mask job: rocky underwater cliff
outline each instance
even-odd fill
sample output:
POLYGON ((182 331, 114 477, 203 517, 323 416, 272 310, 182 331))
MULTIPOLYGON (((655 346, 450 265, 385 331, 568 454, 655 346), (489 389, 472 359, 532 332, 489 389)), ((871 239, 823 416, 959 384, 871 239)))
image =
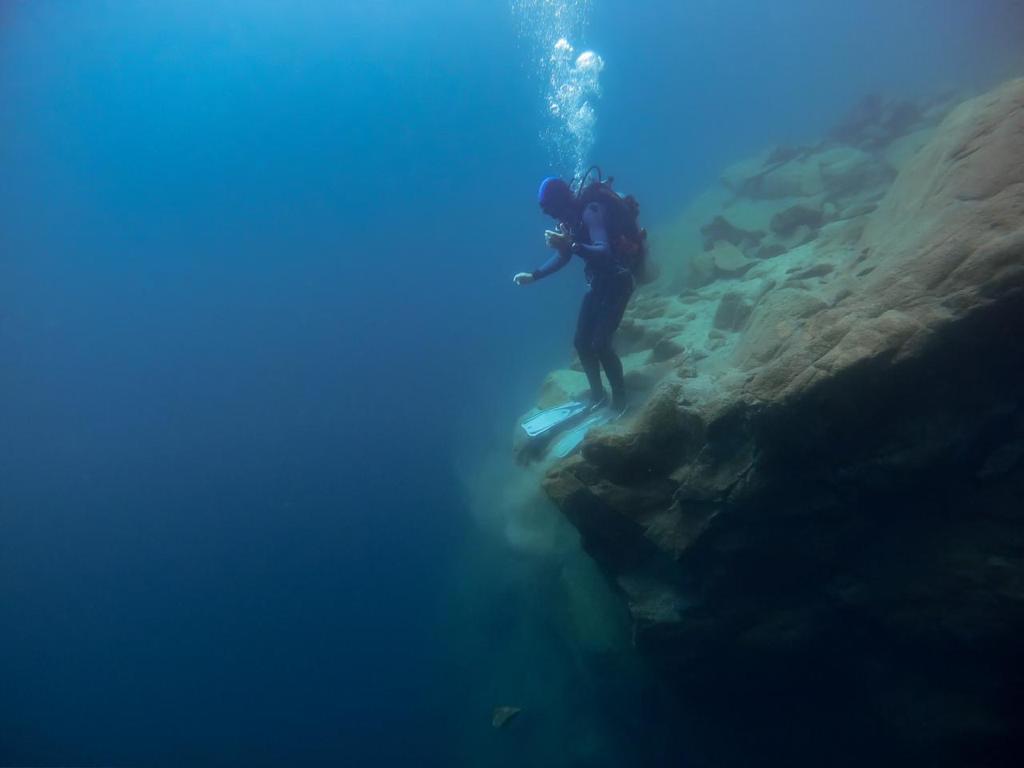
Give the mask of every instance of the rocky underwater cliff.
MULTIPOLYGON (((655 242, 663 277, 635 296, 617 337, 632 391, 642 393, 629 418, 591 432, 576 455, 544 466, 543 486, 630 610, 634 643, 679 701, 681 738, 692 744, 696 765, 1024 765, 1024 256, 1024 83, 1023 78, 958 104, 865 101, 823 143, 807 147, 780 147, 733 166, 655 242)), ((538 406, 554 405, 587 389, 582 372, 569 368, 548 375, 538 406)))

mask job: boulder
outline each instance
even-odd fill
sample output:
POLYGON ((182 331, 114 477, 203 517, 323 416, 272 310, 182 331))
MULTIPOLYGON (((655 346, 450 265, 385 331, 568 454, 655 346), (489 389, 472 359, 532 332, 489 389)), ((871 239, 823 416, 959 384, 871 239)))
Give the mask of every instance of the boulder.
POLYGON ((772 231, 782 236, 787 236, 791 234, 800 226, 806 226, 810 229, 814 230, 820 227, 824 220, 824 214, 822 208, 813 205, 803 204, 798 204, 781 211, 773 217, 771 224, 772 231))
POLYGON ((754 157, 744 159, 727 168, 722 174, 720 178, 723 185, 735 194, 746 194, 752 181, 766 170, 765 165, 770 154, 766 152, 754 157))
POLYGON ((802 198, 819 194, 824 190, 813 148, 777 148, 731 166, 721 177, 723 185, 738 196, 755 199, 768 200, 792 197, 802 198))
POLYGON ((685 353, 686 349, 685 343, 683 335, 679 334, 674 336, 665 337, 656 342, 651 351, 650 358, 652 362, 663 362, 681 355, 685 353))
POLYGON ((650 350, 641 350, 622 356, 622 361, 625 381, 628 388, 633 395, 648 393, 662 375, 662 369, 657 363, 661 361, 652 360, 650 350))
POLYGON ((871 94, 858 103, 831 132, 831 137, 847 144, 864 148, 875 149, 883 147, 921 125, 925 118, 925 113, 919 105, 909 100, 887 100, 876 94, 871 94))
POLYGON ((721 242, 710 252, 716 272, 719 277, 730 278, 740 277, 758 262, 748 258, 735 246, 728 243, 721 242))
POLYGON ((590 390, 585 376, 582 372, 568 369, 561 369, 549 373, 544 381, 538 403, 540 409, 549 408, 571 400, 579 399, 590 390))
POLYGON ((787 252, 790 246, 775 239, 769 239, 764 241, 753 254, 754 258, 761 259, 770 259, 781 255, 787 252))
POLYGON ((724 242, 741 248, 752 247, 756 246, 764 236, 765 232, 757 230, 746 230, 736 226, 722 215, 717 215, 707 224, 701 227, 701 233, 705 239, 705 249, 710 250, 719 242, 724 242))
POLYGON ((780 164, 805 157, 814 151, 813 147, 782 145, 778 145, 768 152, 765 162, 766 166, 780 164))
POLYGON ((791 197, 810 197, 822 194, 825 188, 818 164, 813 155, 806 158, 795 159, 779 165, 750 181, 748 194, 757 197, 772 199, 791 197))
MULTIPOLYGON (((806 224, 800 224, 784 235, 780 234, 776 234, 770 239, 764 241, 766 246, 770 247, 774 245, 780 246, 786 251, 792 250, 808 243, 812 241, 816 238, 818 230, 812 228, 806 224)), ((759 249, 755 254, 759 254, 763 252, 759 249)))
POLYGON ((713 258, 711 253, 706 251, 697 251, 691 254, 687 278, 687 283, 692 287, 699 287, 709 284, 715 277, 715 267, 713 258))
POLYGON ((837 147, 817 155, 822 181, 829 198, 846 198, 877 186, 891 182, 894 173, 890 167, 866 152, 850 147, 837 147))
POLYGON ((730 291, 723 295, 719 302, 713 321, 714 327, 720 330, 734 332, 742 330, 751 314, 752 306, 743 294, 734 291, 730 291))
POLYGON ((881 96, 877 93, 866 96, 853 106, 850 110, 832 130, 830 135, 839 141, 852 145, 857 145, 864 142, 872 127, 881 123, 884 106, 884 102, 881 96))

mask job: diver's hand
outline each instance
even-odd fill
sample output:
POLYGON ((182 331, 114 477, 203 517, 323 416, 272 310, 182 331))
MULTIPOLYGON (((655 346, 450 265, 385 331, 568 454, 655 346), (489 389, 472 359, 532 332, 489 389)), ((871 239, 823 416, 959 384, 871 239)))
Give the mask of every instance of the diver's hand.
POLYGON ((561 251, 566 250, 571 246, 571 239, 569 235, 563 231, 545 230, 545 239, 546 243, 550 248, 561 251))
POLYGON ((516 285, 521 286, 529 284, 534 282, 534 278, 532 274, 527 272, 521 272, 516 274, 513 278, 516 285))

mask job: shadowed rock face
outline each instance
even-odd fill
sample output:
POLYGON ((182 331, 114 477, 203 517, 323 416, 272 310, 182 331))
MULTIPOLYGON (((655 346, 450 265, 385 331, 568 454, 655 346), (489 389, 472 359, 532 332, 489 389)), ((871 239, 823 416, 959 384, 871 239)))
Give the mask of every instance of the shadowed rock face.
POLYGON ((670 371, 635 418, 591 434, 580 455, 551 468, 545 490, 582 534, 585 546, 618 586, 634 617, 636 645, 659 666, 678 694, 695 751, 713 765, 817 764, 1022 765, 1024 747, 1019 713, 1024 710, 1024 363, 1024 79, 956 107, 901 171, 876 209, 857 226, 830 224, 809 244, 688 294, 644 298, 623 326, 634 342, 677 346, 670 371))

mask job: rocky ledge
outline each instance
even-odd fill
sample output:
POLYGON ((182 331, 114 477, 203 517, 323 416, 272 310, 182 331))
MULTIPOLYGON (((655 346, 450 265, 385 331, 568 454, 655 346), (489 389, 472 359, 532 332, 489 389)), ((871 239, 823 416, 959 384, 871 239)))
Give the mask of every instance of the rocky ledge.
MULTIPOLYGON (((788 764, 1021 765, 1024 758, 1024 526, 1024 79, 954 106, 887 107, 870 102, 818 147, 777 149, 736 166, 682 218, 672 248, 687 250, 688 272, 637 297, 620 333, 633 386, 650 392, 633 418, 590 434, 580 454, 549 469, 543 486, 629 604, 636 646, 656 665, 684 708, 696 765, 788 764)), ((582 374, 567 368, 548 377, 542 405, 583 389, 582 374)))

